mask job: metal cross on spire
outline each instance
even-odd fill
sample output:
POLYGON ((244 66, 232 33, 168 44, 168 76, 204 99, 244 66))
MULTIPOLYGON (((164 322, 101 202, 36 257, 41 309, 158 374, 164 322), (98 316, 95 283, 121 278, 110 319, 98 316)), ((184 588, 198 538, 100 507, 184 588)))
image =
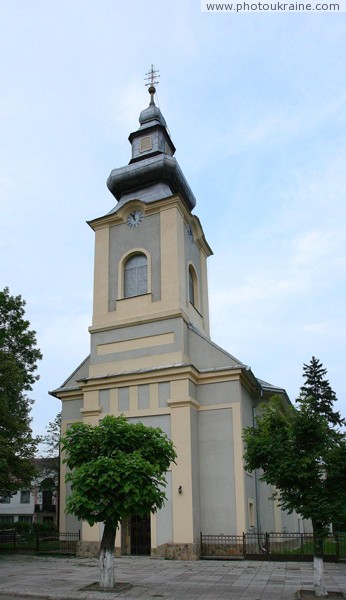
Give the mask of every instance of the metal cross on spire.
POLYGON ((148 91, 151 96, 150 105, 154 105, 154 95, 156 91, 155 85, 159 83, 157 79, 161 76, 159 74, 158 76, 159 70, 155 70, 155 68, 153 64, 152 63, 150 71, 146 74, 145 81, 149 81, 144 85, 149 86, 148 91))

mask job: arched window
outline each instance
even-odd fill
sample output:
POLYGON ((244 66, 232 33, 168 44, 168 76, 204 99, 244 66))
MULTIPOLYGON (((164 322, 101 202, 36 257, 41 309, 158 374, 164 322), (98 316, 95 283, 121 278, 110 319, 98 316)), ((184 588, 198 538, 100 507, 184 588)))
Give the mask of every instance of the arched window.
POLYGON ((188 295, 189 301, 194 307, 198 309, 198 282, 197 278, 196 273, 192 265, 189 266, 188 277, 188 295))
POLYGON ((192 305, 195 305, 195 297, 194 282, 194 278, 191 267, 189 267, 189 300, 192 305))
POLYGON ((127 298, 145 294, 147 293, 147 257, 143 254, 135 254, 126 261, 124 267, 124 297, 127 298))

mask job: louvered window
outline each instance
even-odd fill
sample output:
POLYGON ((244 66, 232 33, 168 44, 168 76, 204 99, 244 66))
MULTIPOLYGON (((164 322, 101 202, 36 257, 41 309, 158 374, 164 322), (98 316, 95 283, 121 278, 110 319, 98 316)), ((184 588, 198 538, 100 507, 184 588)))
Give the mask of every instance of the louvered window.
POLYGON ((143 254, 137 254, 128 259, 125 264, 124 271, 124 297, 127 298, 145 294, 147 293, 147 257, 143 254))
POLYGON ((140 152, 142 152, 147 151, 152 149, 152 141, 151 136, 145 136, 147 137, 143 137, 140 141, 140 152))

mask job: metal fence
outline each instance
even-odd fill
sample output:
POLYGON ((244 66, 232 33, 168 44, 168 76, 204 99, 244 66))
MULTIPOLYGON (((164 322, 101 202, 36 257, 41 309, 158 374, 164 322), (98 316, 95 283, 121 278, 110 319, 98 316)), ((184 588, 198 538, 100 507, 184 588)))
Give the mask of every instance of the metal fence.
POLYGON ((206 558, 242 558, 244 555, 244 536, 219 534, 215 535, 206 535, 201 533, 200 545, 201 549, 201 557, 206 558))
POLYGON ((39 531, 28 533, 20 533, 13 529, 7 529, 5 530, 0 530, 0 553, 11 553, 15 552, 20 553, 64 554, 76 554, 77 544, 80 539, 80 533, 61 533, 45 534, 39 531))
MULTIPOLYGON (((200 545, 201 549, 201 558, 237 559, 242 558, 253 560, 274 560, 309 561, 313 560, 314 542, 313 534, 297 533, 245 533, 241 535, 206 535, 201 533, 200 545)), ((334 562, 346 560, 346 533, 336 533, 331 535, 324 541, 323 550, 324 560, 334 562)))

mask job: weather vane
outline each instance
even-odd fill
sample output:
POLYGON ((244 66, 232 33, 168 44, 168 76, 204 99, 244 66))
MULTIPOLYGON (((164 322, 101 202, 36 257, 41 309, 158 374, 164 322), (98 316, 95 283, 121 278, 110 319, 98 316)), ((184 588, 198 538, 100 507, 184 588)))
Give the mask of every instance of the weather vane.
POLYGON ((158 76, 159 70, 155 70, 155 68, 153 64, 152 63, 150 71, 146 74, 145 81, 149 81, 144 85, 149 86, 148 91, 151 96, 150 104, 154 104, 154 95, 156 91, 155 85, 159 83, 157 79, 161 76, 159 74, 158 76))

